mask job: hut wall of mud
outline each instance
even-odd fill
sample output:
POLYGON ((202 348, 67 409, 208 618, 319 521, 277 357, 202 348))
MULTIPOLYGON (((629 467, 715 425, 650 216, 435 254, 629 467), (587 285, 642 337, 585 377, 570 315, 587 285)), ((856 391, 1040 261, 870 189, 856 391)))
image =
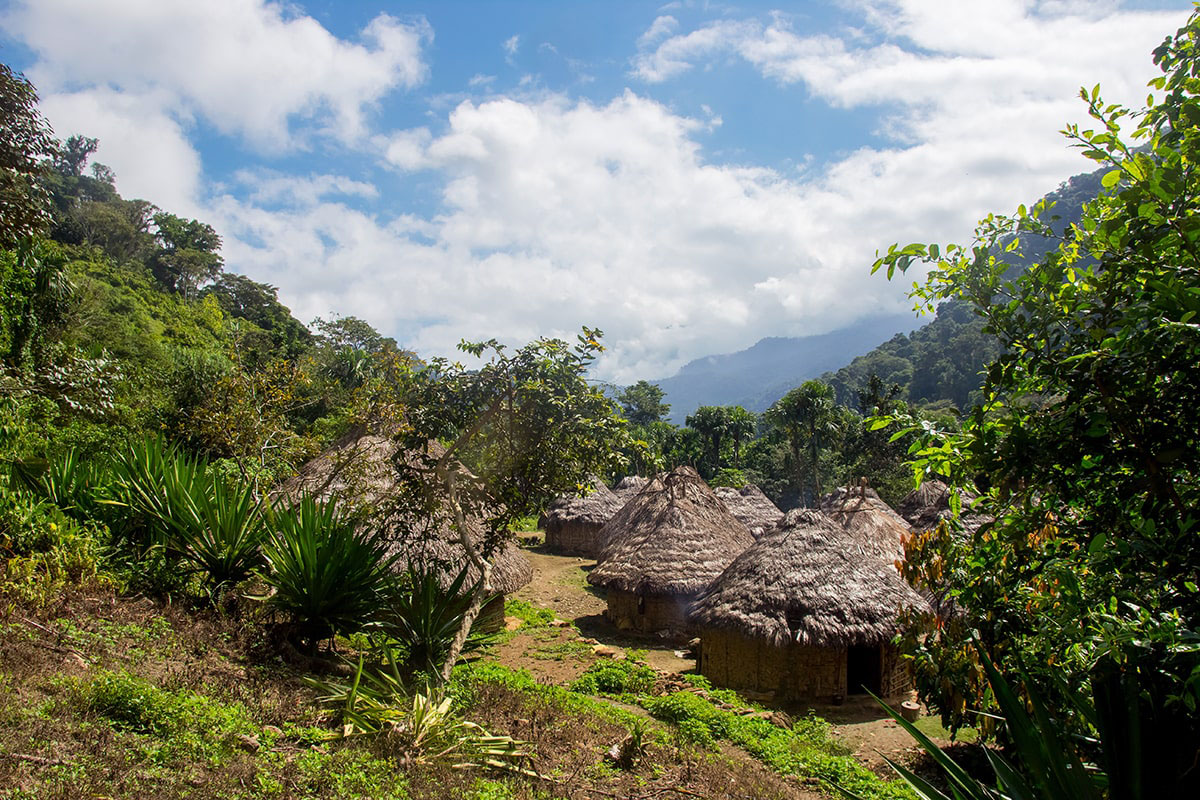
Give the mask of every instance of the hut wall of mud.
POLYGON ((812 700, 822 702, 839 702, 849 693, 858 693, 862 684, 884 697, 898 695, 912 687, 907 665, 890 645, 858 648, 809 646, 793 643, 780 647, 760 638, 725 629, 704 629, 700 632, 701 644, 698 670, 717 686, 762 693, 772 693, 776 700, 812 700), (851 671, 858 677, 855 686, 850 687, 851 671))
POLYGON ((594 559, 598 552, 597 534, 604 524, 593 524, 580 521, 560 522, 549 520, 545 527, 545 544, 547 549, 556 554, 581 556, 594 559))
POLYGON ((664 630, 686 631, 689 626, 688 616, 691 602, 691 598, 673 595, 647 594, 640 595, 610 587, 607 591, 607 614, 611 623, 622 630, 633 630, 648 633, 664 630))

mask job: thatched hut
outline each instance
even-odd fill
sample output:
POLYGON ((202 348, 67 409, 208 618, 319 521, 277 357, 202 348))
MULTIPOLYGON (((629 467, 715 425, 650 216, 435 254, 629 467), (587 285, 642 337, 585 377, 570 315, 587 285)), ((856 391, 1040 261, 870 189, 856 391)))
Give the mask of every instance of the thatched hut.
POLYGON ((881 696, 897 695, 912 686, 907 666, 890 642, 899 629, 902 609, 928 613, 926 602, 901 578, 893 567, 872 554, 841 527, 819 511, 802 509, 789 512, 780 523, 734 560, 694 605, 692 618, 701 638, 699 671, 716 684, 732 688, 773 693, 777 700, 799 699, 839 702, 847 695, 869 690, 881 696))
POLYGON ((554 501, 546 513, 543 523, 546 547, 553 552, 595 558, 600 550, 597 535, 606 523, 619 511, 625 502, 597 478, 590 493, 583 497, 564 497, 554 501))
POLYGON ((622 477, 612 488, 612 492, 625 502, 627 502, 638 494, 651 480, 645 477, 635 475, 622 477))
POLYGON ((904 543, 910 531, 907 521, 887 505, 874 490, 865 486, 839 487, 820 500, 819 509, 843 527, 851 537, 862 545, 866 551, 877 555, 889 562, 902 561, 904 557, 904 543))
MULTIPOLYGON (((950 508, 951 489, 946 483, 936 480, 927 480, 901 500, 896 510, 910 525, 916 531, 926 531, 934 529, 944 520, 949 522, 955 517, 950 508)), ((961 503, 961 512, 958 519, 965 530, 970 533, 976 530, 991 518, 970 510, 976 497, 966 493, 960 493, 961 503)))
POLYGON ((774 527, 783 516, 783 512, 755 485, 749 484, 739 489, 728 487, 715 487, 714 492, 726 505, 730 512, 747 526, 756 539, 774 527))
POLYGON ((598 566, 588 575, 589 583, 607 588, 608 618, 619 627, 643 631, 686 630, 691 602, 737 555, 753 543, 753 536, 743 523, 736 519, 692 467, 682 466, 667 474, 653 479, 600 531, 603 548, 598 566))
MULTIPOLYGON (((381 518, 389 529, 393 550, 404 552, 400 568, 417 565, 436 570, 444 587, 449 587, 463 566, 467 567, 466 586, 474 586, 480 571, 471 563, 447 514, 428 516, 398 513, 390 507, 398 492, 397 474, 393 462, 400 448, 394 440, 382 435, 355 433, 345 437, 324 453, 304 465, 297 474, 272 492, 274 499, 286 503, 297 500, 304 492, 326 501, 335 500, 344 507, 376 524, 381 518)), ((485 605, 475 623, 475 629, 483 631, 498 630, 503 626, 505 597, 533 580, 532 564, 513 542, 507 542, 493 556, 492 588, 500 595, 485 605)), ((486 530, 483 519, 469 514, 466 520, 471 541, 479 548, 484 541, 486 530)), ((444 451, 438 442, 429 442, 430 453, 435 456, 444 451)))

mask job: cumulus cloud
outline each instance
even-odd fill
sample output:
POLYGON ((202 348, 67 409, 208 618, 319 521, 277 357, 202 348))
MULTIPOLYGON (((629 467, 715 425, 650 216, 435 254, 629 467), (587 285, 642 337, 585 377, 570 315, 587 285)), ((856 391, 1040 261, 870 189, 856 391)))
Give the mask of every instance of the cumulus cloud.
POLYGON ((428 74, 420 49, 433 33, 423 20, 404 22, 381 13, 362 30, 357 43, 339 39, 310 17, 291 12, 288 6, 256 0, 117 0, 81 3, 70 0, 24 0, 10 9, 4 19, 6 29, 20 36, 40 59, 30 75, 45 96, 67 90, 83 82, 96 87, 107 87, 128 95, 162 100, 162 110, 180 119, 201 115, 223 133, 240 136, 264 151, 285 150, 302 142, 296 123, 306 123, 304 132, 326 134, 348 143, 365 135, 367 110, 391 90, 419 85, 428 74))
MULTIPOLYGON (((540 90, 431 104, 427 117, 398 130, 373 130, 370 107, 388 92, 422 80, 421 42, 431 34, 420 25, 380 16, 356 43, 335 39, 313 21, 269 4, 236 3, 253 23, 226 28, 221 36, 244 30, 282 48, 324 42, 316 66, 296 79, 308 89, 240 119, 239 100, 194 87, 167 64, 158 78, 148 66, 118 68, 111 47, 145 48, 161 64, 153 46, 105 31, 91 56, 67 51, 84 34, 52 33, 33 24, 66 0, 40 0, 10 13, 42 60, 31 74, 42 88, 51 121, 102 138, 101 159, 116 169, 123 189, 209 221, 223 233, 228 265, 275 286, 301 320, 335 311, 360 316, 426 355, 451 355, 460 338, 499 337, 516 344, 543 335, 572 336, 582 323, 604 328, 610 348, 597 376, 622 382, 664 376, 691 358, 746 347, 763 336, 823 333, 869 314, 905 308, 904 287, 867 275, 875 250, 893 241, 964 239, 979 215, 1035 199, 1059 181, 1088 167, 1054 131, 1081 114, 1076 89, 1100 81, 1108 98, 1137 103, 1152 68, 1146 55, 1185 15, 1105 10, 1086 16, 1074 0, 940 4, 937 15, 918 0, 850 1, 861 29, 814 33, 795 29, 784 16, 719 20, 686 30, 674 18, 658 17, 642 36, 633 70, 661 93, 691 69, 719 69, 732 58, 751 64, 786 102, 802 92, 832 107, 878 109, 881 121, 876 143, 796 172, 714 161, 705 151, 706 136, 731 111, 712 99, 693 117, 638 90, 593 102, 540 90), (325 130, 377 157, 384 180, 420 170, 421 187, 435 194, 432 208, 372 211, 375 185, 319 165, 303 176, 250 167, 228 187, 207 186, 189 127, 199 117, 252 142, 266 130, 299 138, 325 130), (334 97, 338 80, 350 82, 347 95, 334 97)), ((240 75, 253 97, 279 79, 274 66, 254 60, 240 75)), ((139 18, 147 36, 167 36, 155 3, 139 18)), ((195 18, 194 4, 175 7, 173 31, 195 18)), ((212 46, 230 59, 236 45, 213 39, 212 46)))

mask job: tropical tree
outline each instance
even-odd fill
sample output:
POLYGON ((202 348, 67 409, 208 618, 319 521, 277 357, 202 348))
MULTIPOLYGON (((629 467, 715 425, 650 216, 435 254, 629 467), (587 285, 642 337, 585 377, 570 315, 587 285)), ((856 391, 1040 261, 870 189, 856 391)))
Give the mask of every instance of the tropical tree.
POLYGON ((37 94, 31 83, 6 65, 0 63, 0 247, 11 247, 19 241, 45 229, 49 222, 49 195, 44 184, 47 160, 54 153, 54 141, 50 127, 37 109, 37 94))
POLYGON ((841 431, 841 416, 835 403, 833 388, 818 380, 810 380, 788 392, 767 411, 766 422, 786 435, 797 471, 797 480, 800 487, 805 486, 805 476, 812 489, 811 501, 815 503, 822 495, 820 478, 819 457, 821 451, 841 431), (807 454, 808 476, 802 473, 807 454))
POLYGON ((1071 708, 1067 696, 1090 687, 1099 705, 1121 710, 1121 723, 1102 737, 1140 777, 1141 797, 1200 797, 1200 536, 1200 429, 1194 421, 1200 402, 1200 176, 1193 167, 1200 157, 1200 18, 1197 13, 1153 54, 1163 74, 1150 83, 1163 97, 1137 112, 1103 102, 1098 87, 1081 93, 1096 124, 1091 129, 1069 126, 1064 133, 1088 157, 1107 167, 1101 196, 1087 206, 1080 223, 1059 229, 1045 204, 981 221, 972 246, 894 245, 875 264, 891 275, 918 260, 931 265, 926 282, 913 295, 925 307, 952 297, 969 303, 1005 351, 987 370, 980 402, 965 419, 961 432, 930 430, 914 453, 916 469, 983 492, 980 507, 996 518, 967 541, 944 541, 912 560, 911 576, 953 596, 961 615, 924 639, 916 663, 927 699, 946 713, 963 704, 987 706, 985 687, 962 642, 975 630, 993 661, 1010 669, 1019 660, 1029 666, 1031 679, 1058 710, 1071 708), (1020 252, 1028 238, 1061 242, 1023 275, 1012 277, 1007 254, 1020 252))
POLYGON ((738 470, 741 466, 741 444, 753 436, 757 427, 757 415, 741 406, 730 406, 728 410, 727 434, 733 444, 733 467, 738 470))
POLYGON ((686 417, 686 425, 697 432, 705 444, 701 470, 708 478, 720 468, 722 444, 729 429, 729 411, 727 407, 717 406, 701 406, 692 414, 686 417))
POLYGON ((585 328, 573 347, 557 339, 540 339, 512 353, 495 341, 460 344, 460 350, 486 362, 475 368, 437 358, 413 377, 407 413, 398 434, 406 457, 395 460, 403 492, 395 512, 407 520, 414 511, 432 517, 448 517, 465 552, 481 573, 470 592, 470 603, 442 667, 441 678, 447 681, 474 621, 490 593, 494 556, 510 537, 509 528, 514 519, 539 512, 556 497, 588 484, 590 475, 615 473, 628 432, 612 401, 586 380, 586 370, 602 349, 599 331, 585 328), (485 520, 486 531, 482 541, 473 540, 467 521, 471 515, 485 520), (430 441, 449 442, 445 448, 429 448, 430 441))
POLYGON ((625 417, 632 425, 643 426, 663 420, 669 412, 670 405, 662 402, 666 393, 657 385, 641 380, 624 389, 617 397, 625 417))

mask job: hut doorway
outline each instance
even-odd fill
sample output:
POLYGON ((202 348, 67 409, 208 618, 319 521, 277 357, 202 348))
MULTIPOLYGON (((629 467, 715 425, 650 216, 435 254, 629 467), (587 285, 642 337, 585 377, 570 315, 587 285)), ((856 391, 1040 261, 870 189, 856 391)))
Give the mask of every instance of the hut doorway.
POLYGON ((863 694, 869 691, 877 695, 881 695, 882 683, 882 651, 881 647, 863 646, 850 646, 847 652, 847 694, 863 694))

